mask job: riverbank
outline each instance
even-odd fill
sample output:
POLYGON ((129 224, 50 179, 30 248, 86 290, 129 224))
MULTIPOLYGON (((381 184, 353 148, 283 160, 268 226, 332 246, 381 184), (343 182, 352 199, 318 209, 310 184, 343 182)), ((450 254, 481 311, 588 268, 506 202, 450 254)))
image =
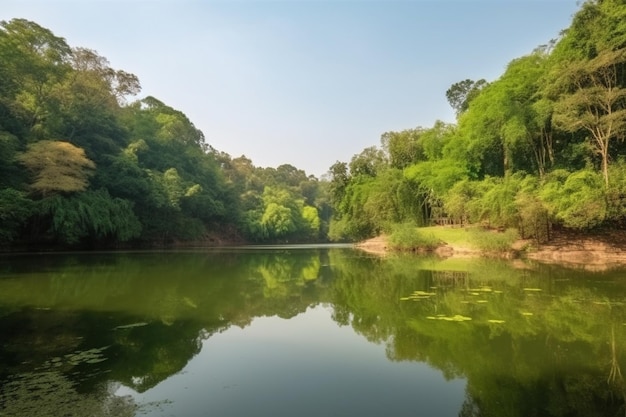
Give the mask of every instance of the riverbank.
MULTIPOLYGON (((443 257, 461 257, 494 256, 529 259, 543 263, 558 264, 569 267, 597 271, 601 271, 621 267, 626 267, 626 231, 607 231, 590 235, 571 232, 556 232, 550 242, 542 245, 536 245, 533 241, 520 239, 513 244, 510 251, 495 254, 486 252, 464 245, 443 243, 432 252, 437 255, 443 257)), ((393 252, 388 243, 387 237, 383 235, 356 244, 355 247, 370 253, 382 256, 393 252)))

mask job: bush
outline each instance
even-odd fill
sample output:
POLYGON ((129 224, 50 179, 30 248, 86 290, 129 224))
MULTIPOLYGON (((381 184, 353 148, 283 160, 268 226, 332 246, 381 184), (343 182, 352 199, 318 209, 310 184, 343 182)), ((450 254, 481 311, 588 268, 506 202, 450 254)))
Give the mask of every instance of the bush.
POLYGON ((501 232, 494 230, 488 230, 475 228, 468 231, 471 233, 472 242, 478 249, 490 252, 504 252, 508 251, 519 236, 516 229, 508 229, 503 232, 501 232))
POLYGON ((412 250, 433 250, 438 247, 441 243, 432 233, 428 234, 420 233, 417 227, 412 223, 406 223, 393 226, 388 240, 389 244, 392 249, 409 251, 412 250))

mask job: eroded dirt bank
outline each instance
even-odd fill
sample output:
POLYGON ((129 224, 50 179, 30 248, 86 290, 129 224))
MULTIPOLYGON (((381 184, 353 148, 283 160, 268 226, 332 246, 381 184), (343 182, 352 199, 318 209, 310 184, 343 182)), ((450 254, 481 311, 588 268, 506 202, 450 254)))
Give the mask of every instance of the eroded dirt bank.
MULTIPOLYGON (((529 259, 544 263, 559 264, 567 267, 578 268, 589 270, 600 271, 626 266, 626 231, 613 231, 589 235, 570 233, 557 233, 550 242, 539 246, 528 240, 520 240, 515 243, 511 252, 500 256, 529 259)), ((445 244, 435 250, 436 254, 445 257, 492 256, 494 254, 486 254, 479 250, 445 244)), ((386 236, 379 236, 356 244, 355 247, 373 254, 384 255, 390 252, 386 236)))

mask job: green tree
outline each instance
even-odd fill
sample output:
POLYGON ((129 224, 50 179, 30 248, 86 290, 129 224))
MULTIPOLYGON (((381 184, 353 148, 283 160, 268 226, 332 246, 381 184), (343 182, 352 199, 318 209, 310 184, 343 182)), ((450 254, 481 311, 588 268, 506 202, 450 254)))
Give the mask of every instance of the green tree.
POLYGON ((46 233, 63 244, 76 244, 87 239, 93 243, 100 242, 123 242, 139 236, 141 229, 141 225, 132 210, 132 203, 127 200, 111 198, 107 191, 102 189, 95 191, 89 191, 68 197, 57 195, 39 201, 35 210, 41 224, 48 224, 49 228, 46 233))
POLYGON ((70 69, 69 60, 71 56, 71 50, 64 39, 56 36, 50 31, 31 21, 24 19, 14 19, 0 22, 0 74, 8 76, 0 81, 7 96, 3 96, 2 101, 10 100, 10 106, 23 116, 19 117, 24 124, 25 130, 36 137, 41 138, 58 133, 50 130, 49 126, 54 124, 53 118, 49 111, 55 107, 52 98, 54 89, 65 76, 70 69))
POLYGON ((601 52, 591 60, 582 60, 569 63, 564 71, 560 75, 562 92, 555 108, 554 122, 559 128, 571 132, 583 130, 589 135, 589 140, 595 152, 601 157, 601 170, 604 178, 605 188, 609 187, 609 166, 611 143, 616 140, 623 140, 626 130, 626 48, 614 51, 606 50, 601 52))
POLYGON ((264 227, 268 232, 269 236, 277 238, 286 236, 296 231, 296 225, 291 210, 287 207, 280 205, 275 202, 270 202, 265 208, 261 221, 264 227))
POLYGON ((349 165, 350 172, 353 177, 362 176, 367 176, 374 177, 388 165, 383 151, 375 147, 369 147, 364 149, 361 153, 353 156, 349 165))
POLYGON ((475 81, 466 78, 465 80, 455 83, 446 91, 446 97, 450 105, 455 111, 458 116, 469 108, 471 102, 488 83, 483 79, 475 81))
POLYGON ((351 178, 348 169, 348 165, 344 162, 337 161, 330 167, 329 172, 330 179, 329 186, 330 202, 336 215, 340 215, 340 206, 345 195, 346 189, 350 182, 351 178))
POLYGON ((538 195, 552 217, 567 227, 577 229, 588 229, 599 225, 607 218, 607 208, 605 196, 605 189, 601 175, 591 170, 583 170, 572 173, 562 170, 556 170, 546 177, 546 182, 538 195))
POLYGON ((11 188, 0 189, 0 242, 6 244, 11 242, 20 235, 20 229, 26 222, 32 213, 34 204, 32 200, 28 199, 22 192, 11 188))
POLYGON ((534 176, 528 175, 522 179, 515 199, 515 203, 519 217, 518 230, 522 238, 533 238, 539 243, 544 243, 549 241, 551 232, 551 220, 547 209, 544 205, 539 197, 540 185, 538 178, 534 176))
POLYGON ((405 130, 400 132, 386 132, 381 137, 381 144, 388 157, 390 167, 402 169, 412 164, 424 159, 424 151, 420 141, 420 136, 424 133, 424 128, 419 128, 405 130))

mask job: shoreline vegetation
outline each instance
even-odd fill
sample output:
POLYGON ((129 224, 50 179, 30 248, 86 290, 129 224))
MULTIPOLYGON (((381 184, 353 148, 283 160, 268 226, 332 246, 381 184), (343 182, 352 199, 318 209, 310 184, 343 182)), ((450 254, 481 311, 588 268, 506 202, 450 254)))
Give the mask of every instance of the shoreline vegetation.
POLYGON ((420 240, 419 236, 427 236, 423 240, 428 244, 411 246, 406 244, 398 243, 393 234, 385 234, 356 243, 355 247, 368 253, 383 256, 400 252, 409 252, 431 254, 444 258, 453 257, 494 257, 512 259, 522 259, 592 271, 603 271, 626 266, 626 231, 599 231, 595 233, 574 233, 570 231, 555 231, 552 239, 548 243, 538 244, 534 240, 518 238, 514 230, 503 231, 486 229, 479 226, 458 227, 442 226, 415 228, 405 228, 402 234, 417 236, 413 241, 420 240), (489 249, 495 247, 493 240, 502 245, 500 248, 489 249))
POLYGON ((92 49, 73 47, 44 27, 21 18, 0 22, 0 81, 0 251, 24 248, 95 250, 159 246, 191 246, 197 243, 218 244, 231 240, 262 244, 360 241, 384 232, 389 236, 389 245, 404 250, 419 248, 448 256, 475 253, 524 257, 550 262, 572 262, 582 265, 625 264, 619 230, 626 230, 626 7, 621 0, 586 0, 561 36, 510 62, 501 76, 492 81, 466 79, 452 84, 445 94, 456 115, 456 123, 437 121, 432 125, 382 133, 379 146, 369 146, 346 162, 336 161, 320 179, 290 164, 260 168, 244 155, 235 157, 214 148, 184 113, 149 95, 140 99, 141 85, 136 75, 112 68, 108 60, 92 49), (434 224, 441 225, 441 229, 422 227, 434 224))

